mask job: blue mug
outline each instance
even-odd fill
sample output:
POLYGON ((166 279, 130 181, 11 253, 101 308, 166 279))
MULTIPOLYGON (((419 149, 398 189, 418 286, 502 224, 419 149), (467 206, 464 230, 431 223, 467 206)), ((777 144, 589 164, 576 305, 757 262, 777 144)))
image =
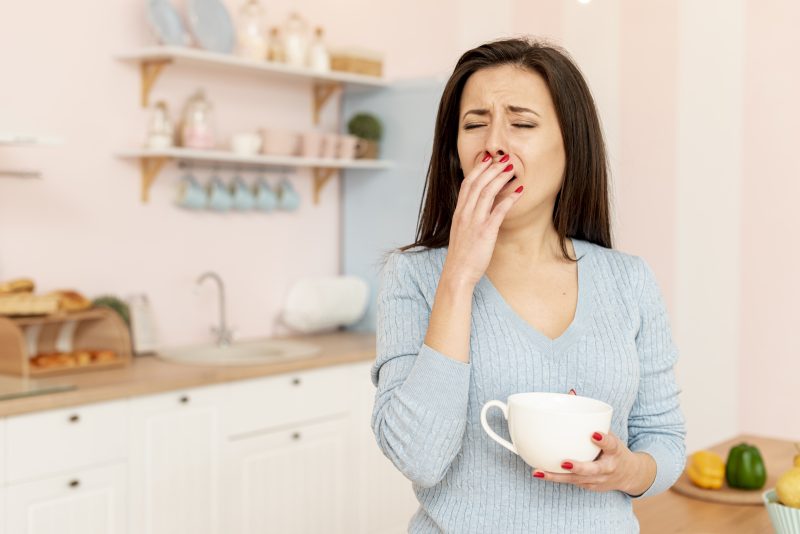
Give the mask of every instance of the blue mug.
POLYGON ((223 212, 230 210, 233 205, 233 199, 228 189, 220 179, 215 176, 211 180, 208 186, 208 207, 213 210, 223 212))
POLYGON ((255 188, 255 205, 257 209, 267 212, 273 211, 277 208, 278 202, 277 196, 265 180, 260 178, 257 182, 255 188))
POLYGON ((245 211, 254 209, 256 202, 255 196, 242 178, 238 176, 234 178, 231 189, 233 208, 240 211, 245 211))
POLYGON ((181 179, 179 187, 178 199, 176 203, 181 207, 188 209, 202 209, 206 208, 208 200, 206 192, 196 179, 190 174, 186 174, 181 179))
POLYGON ((286 211, 294 211, 299 207, 300 201, 299 194, 294 189, 288 179, 284 178, 280 185, 280 189, 279 208, 286 211))

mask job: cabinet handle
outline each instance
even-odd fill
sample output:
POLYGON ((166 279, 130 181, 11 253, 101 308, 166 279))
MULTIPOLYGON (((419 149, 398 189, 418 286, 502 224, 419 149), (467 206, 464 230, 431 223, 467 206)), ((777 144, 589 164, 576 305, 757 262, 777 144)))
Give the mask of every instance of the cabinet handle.
POLYGON ((299 378, 295 378, 292 380, 292 384, 296 386, 299 386, 301 383, 301 379, 299 378))
POLYGON ((297 441, 299 441, 301 438, 301 433, 299 432, 293 432, 291 436, 292 440, 297 441))
POLYGON ((185 395, 180 397, 180 402, 184 404, 185 404, 189 403, 190 399, 189 396, 185 395))
POLYGON ((72 488, 77 488, 80 486, 80 482, 78 479, 74 479, 70 481, 68 485, 72 488))
POLYGON ((70 423, 78 423, 80 420, 80 416, 77 414, 73 414, 68 419, 70 423))

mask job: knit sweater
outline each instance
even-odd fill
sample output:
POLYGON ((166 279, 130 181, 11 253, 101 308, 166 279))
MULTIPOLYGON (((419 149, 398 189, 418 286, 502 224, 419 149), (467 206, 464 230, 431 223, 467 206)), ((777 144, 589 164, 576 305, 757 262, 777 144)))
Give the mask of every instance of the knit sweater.
MULTIPOLYGON (((409 522, 409 533, 570 533, 615 534, 639 532, 639 525, 632 509, 632 500, 651 496, 669 489, 685 467, 685 428, 674 371, 677 356, 662 295, 651 269, 644 259, 577 239, 572 239, 578 261, 578 299, 574 320, 557 339, 548 338, 516 313, 484 274, 473 290, 469 364, 452 359, 423 343, 448 247, 391 252, 381 272, 377 304, 377 356, 370 376, 377 388, 371 426, 381 450, 411 482, 420 506, 409 522), (606 402, 614 408, 610 430, 633 451, 644 451, 654 458, 657 468, 655 480, 645 493, 635 498, 621 491, 598 492, 532 477, 530 465, 488 437, 479 422, 482 405, 492 399, 504 400, 518 392, 566 392, 570 390, 606 402)), ((487 421, 500 436, 510 441, 507 424, 499 410, 491 410, 487 421)))

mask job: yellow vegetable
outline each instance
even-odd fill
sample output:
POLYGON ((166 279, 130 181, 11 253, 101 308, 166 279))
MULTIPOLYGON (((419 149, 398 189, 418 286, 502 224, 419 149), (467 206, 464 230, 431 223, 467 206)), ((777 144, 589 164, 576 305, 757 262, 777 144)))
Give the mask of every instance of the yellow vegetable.
POLYGON ((725 463, 719 455, 711 451, 699 451, 691 455, 686 471, 688 476, 692 483, 701 488, 708 489, 718 489, 722 487, 725 477, 725 463))

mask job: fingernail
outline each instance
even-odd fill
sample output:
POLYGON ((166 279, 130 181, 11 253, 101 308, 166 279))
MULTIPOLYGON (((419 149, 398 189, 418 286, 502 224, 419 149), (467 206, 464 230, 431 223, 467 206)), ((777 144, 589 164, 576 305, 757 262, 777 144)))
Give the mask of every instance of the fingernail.
POLYGON ((503 163, 509 160, 510 156, 509 154, 505 154, 499 161, 499 162, 503 163))
POLYGON ((592 434, 593 440, 600 441, 602 440, 602 436, 600 433, 596 432, 592 434))
POLYGON ((488 153, 486 153, 486 154, 482 160, 482 162, 486 162, 490 160, 491 159, 491 155, 488 153))
POLYGON ((564 469, 570 470, 573 468, 573 464, 570 462, 566 461, 562 463, 561 466, 564 469))
POLYGON ((519 193, 523 191, 524 186, 519 186, 516 190, 515 188, 515 193, 519 193))
POLYGON ((513 164, 510 164, 506 166, 502 172, 507 172, 513 169, 513 164))
POLYGON ((544 476, 545 476, 543 472, 536 471, 533 476, 537 478, 544 478, 544 476))

